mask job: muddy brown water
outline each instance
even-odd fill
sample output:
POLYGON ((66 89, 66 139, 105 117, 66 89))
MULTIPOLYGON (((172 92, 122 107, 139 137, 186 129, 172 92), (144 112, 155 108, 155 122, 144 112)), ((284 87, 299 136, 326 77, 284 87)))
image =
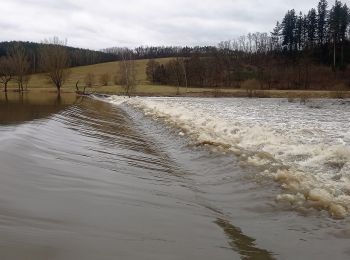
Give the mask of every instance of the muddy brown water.
POLYGON ((185 137, 178 136, 176 131, 159 122, 154 121, 131 108, 117 106, 88 98, 78 98, 72 95, 38 95, 0 94, 0 259, 232 259, 350 259, 350 227, 348 219, 334 220, 320 212, 295 212, 287 205, 273 203, 278 187, 274 184, 256 177, 255 169, 242 166, 234 156, 214 152, 206 147, 192 147, 185 137))

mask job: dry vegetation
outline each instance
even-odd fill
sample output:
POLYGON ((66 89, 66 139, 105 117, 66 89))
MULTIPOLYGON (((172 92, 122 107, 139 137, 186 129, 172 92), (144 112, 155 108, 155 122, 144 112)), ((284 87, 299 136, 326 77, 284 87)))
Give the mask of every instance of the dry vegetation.
MULTIPOLYGON (((115 83, 114 77, 120 78, 120 62, 111 62, 107 63, 103 63, 95 65, 75 67, 70 70, 70 75, 65 84, 62 86, 61 91, 66 92, 76 92, 76 84, 79 80, 79 86, 85 86, 87 75, 93 72, 95 80, 90 88, 89 86, 85 89, 89 92, 108 93, 122 93, 122 87, 115 83), (105 82, 107 78, 109 82, 105 82)), ((139 60, 135 62, 136 74, 136 82, 137 86, 135 90, 135 93, 143 92, 147 94, 156 93, 160 94, 165 93, 172 94, 174 88, 170 86, 162 86, 150 85, 146 78, 145 70, 148 60, 139 60)), ((33 74, 28 85, 28 91, 51 92, 56 92, 56 89, 44 74, 33 74)), ((17 86, 14 81, 9 83, 9 91, 15 91, 17 86)), ((165 62, 170 59, 161 59, 158 61, 165 62)))
MULTIPOLYGON (((180 95, 195 96, 204 96, 243 97, 249 96, 254 97, 272 97, 277 98, 282 97, 299 98, 303 97, 312 98, 350 98, 350 92, 345 90, 343 86, 334 86, 334 91, 296 90, 260 90, 260 85, 258 81, 254 80, 248 80, 242 83, 241 89, 224 88, 220 89, 219 93, 211 88, 185 87, 169 86, 152 84, 147 80, 146 71, 146 66, 149 60, 139 60, 135 62, 136 74, 136 86, 134 90, 134 95, 173 96, 179 91, 180 95)), ((87 75, 93 72, 94 76, 94 80, 90 87, 86 87, 87 92, 111 94, 123 94, 125 91, 123 87, 115 83, 114 77, 120 78, 120 66, 119 62, 111 62, 94 65, 75 67, 70 70, 70 76, 62 87, 60 91, 74 93, 76 90, 76 84, 79 80, 79 87, 85 87, 87 75), (98 80, 104 78, 108 78, 108 84, 103 80, 98 80)), ((28 90, 32 92, 41 92, 45 93, 52 92, 56 92, 56 89, 44 74, 33 74, 28 84, 28 90)), ((9 91, 17 91, 18 87, 14 81, 9 83, 9 91)), ((162 65, 170 60, 169 58, 157 59, 162 65)), ((320 78, 321 85, 323 80, 320 78)))

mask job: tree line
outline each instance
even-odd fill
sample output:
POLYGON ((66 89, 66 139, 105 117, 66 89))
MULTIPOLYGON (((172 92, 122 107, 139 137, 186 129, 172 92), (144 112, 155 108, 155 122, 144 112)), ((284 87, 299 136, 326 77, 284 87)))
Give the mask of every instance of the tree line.
POLYGON ((147 65, 146 72, 149 81, 158 84, 181 86, 209 87, 216 89, 220 87, 233 87, 240 88, 246 82, 250 82, 252 86, 264 89, 307 89, 311 88, 328 89, 334 85, 340 85, 350 87, 350 76, 347 67, 350 61, 350 15, 348 7, 339 0, 330 9, 326 0, 320 0, 317 7, 312 9, 305 14, 301 13, 297 14, 295 10, 289 10, 283 18, 270 33, 250 33, 233 40, 221 42, 214 48, 207 48, 205 53, 195 52, 188 55, 179 55, 165 63, 160 63, 152 59, 147 65))
POLYGON ((289 10, 281 22, 278 22, 273 31, 272 36, 278 49, 282 46, 283 50, 293 54, 301 51, 310 52, 315 60, 321 62, 331 65, 333 70, 339 69, 344 70, 350 58, 349 46, 350 30, 349 32, 350 16, 350 11, 348 7, 340 1, 336 0, 334 5, 329 10, 327 0, 320 0, 317 7, 310 10, 304 15, 301 11, 297 14, 294 9, 289 10))
MULTIPOLYGON (((67 54, 69 58, 71 67, 91 65, 100 63, 116 61, 118 57, 112 53, 108 53, 101 51, 95 51, 87 49, 78 48, 70 47, 65 44, 64 46, 67 50, 67 54)), ((9 52, 13 51, 13 49, 19 46, 24 50, 26 54, 29 61, 29 71, 32 73, 37 73, 42 72, 41 70, 39 58, 43 45, 48 44, 44 40, 42 43, 22 42, 10 41, 12 42, 0 42, 0 58, 8 56, 9 52)))
MULTIPOLYGON (((49 40, 44 40, 42 44, 40 44, 37 50, 35 63, 37 67, 37 71, 43 72, 46 76, 57 89, 58 93, 60 93, 61 88, 69 74, 69 68, 71 64, 69 49, 66 46, 66 41, 61 41, 56 37, 49 40)), ((0 58, 0 82, 4 87, 4 91, 7 92, 8 83, 13 80, 17 83, 19 92, 23 92, 27 87, 31 74, 33 71, 31 56, 26 45, 20 42, 17 42, 7 49, 6 54, 0 58)))
MULTIPOLYGON (((48 80, 55 86, 59 95, 64 83, 68 80, 71 71, 70 68, 76 65, 71 54, 72 48, 66 47, 67 42, 55 37, 54 38, 45 40, 41 43, 36 51, 36 71, 43 73, 48 80)), ((33 71, 31 56, 26 45, 21 42, 17 42, 16 44, 12 44, 7 50, 5 55, 0 58, 0 82, 3 86, 4 91, 8 92, 8 85, 10 81, 14 81, 18 86, 18 92, 22 92, 26 90, 33 71)), ((115 85, 121 85, 124 90, 125 95, 130 96, 132 91, 136 85, 136 68, 134 51, 125 48, 121 48, 119 53, 120 57, 109 53, 107 57, 113 57, 113 60, 121 60, 118 64, 119 68, 116 67, 116 73, 113 79, 115 85)), ((76 81, 76 92, 80 94, 85 94, 86 88, 91 88, 95 86, 97 81, 102 86, 107 86, 111 79, 111 75, 107 72, 100 74, 98 80, 93 72, 88 72, 83 79, 76 81), (83 89, 78 85, 83 83, 83 89)))
POLYGON ((198 46, 192 47, 184 46, 186 47, 172 46, 140 46, 133 49, 130 49, 122 47, 114 47, 100 50, 114 55, 116 55, 118 60, 123 60, 123 56, 126 49, 130 52, 132 52, 133 59, 154 59, 159 58, 182 57, 189 57, 196 54, 203 56, 210 55, 212 51, 217 48, 214 46, 198 46))

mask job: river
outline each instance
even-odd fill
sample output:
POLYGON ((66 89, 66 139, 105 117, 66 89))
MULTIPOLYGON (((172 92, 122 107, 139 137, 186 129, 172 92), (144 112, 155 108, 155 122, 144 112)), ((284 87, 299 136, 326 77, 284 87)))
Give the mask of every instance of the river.
POLYGON ((73 95, 41 95, 13 93, 0 98, 0 259, 258 259, 346 259, 350 257, 350 223, 347 214, 347 186, 349 137, 348 122, 350 107, 346 101, 324 101, 312 102, 307 105, 272 99, 212 99, 146 98, 124 99, 119 97, 103 98, 84 98, 73 95))

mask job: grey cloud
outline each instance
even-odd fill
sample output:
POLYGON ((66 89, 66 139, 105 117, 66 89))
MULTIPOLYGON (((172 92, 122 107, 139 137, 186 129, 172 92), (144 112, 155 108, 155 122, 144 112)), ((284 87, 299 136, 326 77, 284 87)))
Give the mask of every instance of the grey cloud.
POLYGON ((20 0, 21 4, 24 5, 38 7, 38 8, 43 7, 43 9, 61 10, 65 11, 69 10, 70 11, 75 10, 79 10, 80 8, 79 6, 70 1, 62 0, 58 1, 56 0, 20 0))
POLYGON ((276 21, 281 19, 287 10, 293 8, 304 11, 316 6, 318 0, 186 0, 130 0, 126 1, 116 0, 59 0, 2 0, 1 6, 2 12, 0 23, 2 30, 0 40, 21 40, 38 41, 55 36, 68 39, 68 43, 73 46, 96 49, 114 46, 163 45, 209 45, 216 44, 220 41, 234 38, 249 32, 262 31, 270 32, 276 21))

